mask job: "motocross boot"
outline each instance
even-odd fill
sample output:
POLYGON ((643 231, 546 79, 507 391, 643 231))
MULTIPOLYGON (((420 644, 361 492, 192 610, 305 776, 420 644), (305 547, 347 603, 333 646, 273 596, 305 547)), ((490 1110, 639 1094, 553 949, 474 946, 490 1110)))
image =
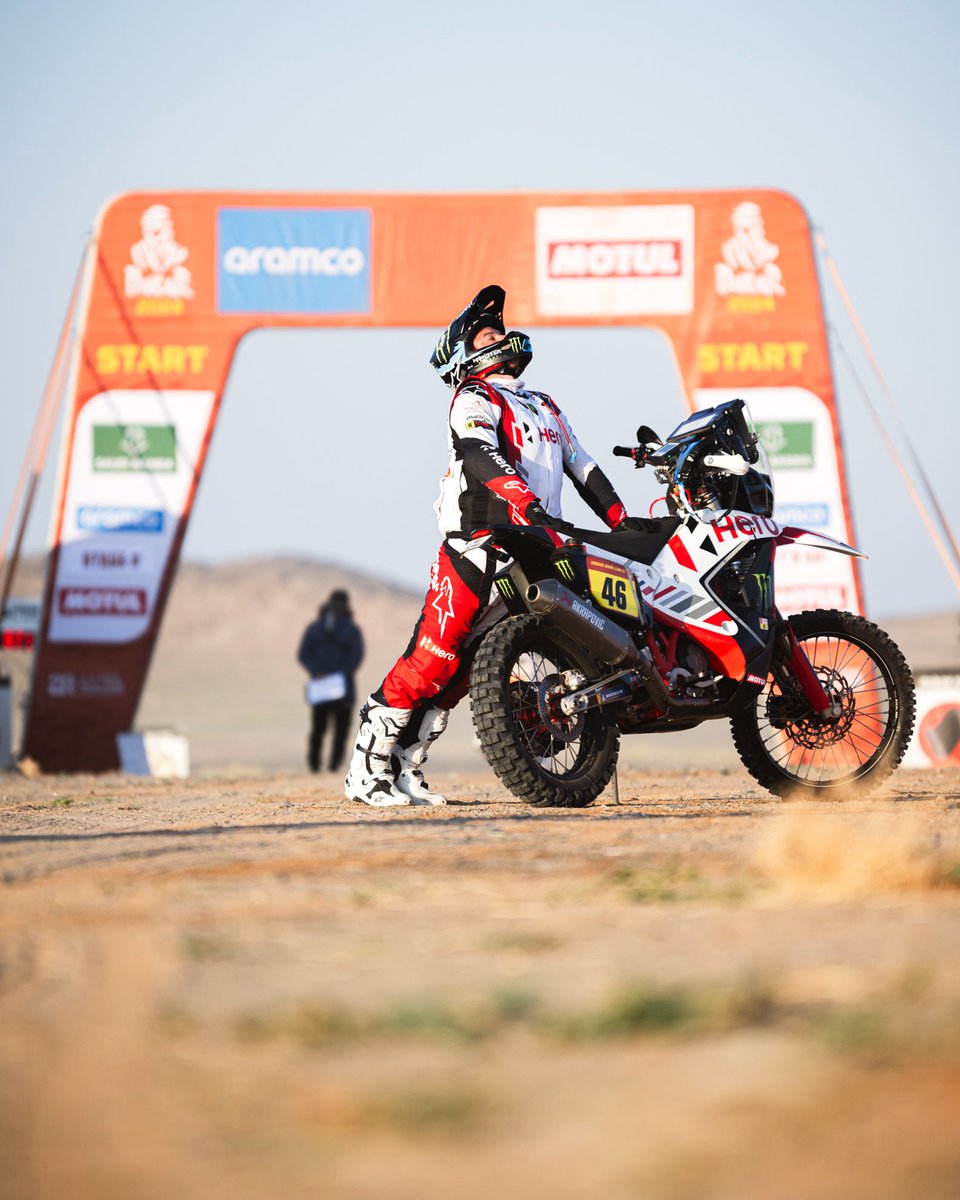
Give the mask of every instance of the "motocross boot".
POLYGON ((430 745, 446 728, 449 717, 449 710, 432 707, 416 712, 392 752, 392 764, 396 771, 396 788, 408 798, 410 803, 416 805, 443 805, 447 803, 446 797, 430 789, 422 774, 422 768, 427 758, 430 745))
POLYGON ((411 804, 409 797, 397 788, 391 766, 390 757, 398 738, 410 720, 412 710, 387 707, 370 696, 360 711, 361 721, 353 754, 345 781, 345 795, 349 799, 379 807, 405 805, 411 804))

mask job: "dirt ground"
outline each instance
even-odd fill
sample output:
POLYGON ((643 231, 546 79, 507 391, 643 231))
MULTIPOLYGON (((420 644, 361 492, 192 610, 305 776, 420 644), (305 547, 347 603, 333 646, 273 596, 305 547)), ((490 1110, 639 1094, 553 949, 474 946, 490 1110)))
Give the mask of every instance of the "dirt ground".
POLYGON ((622 773, 619 805, 609 793, 586 811, 534 810, 510 798, 489 775, 435 777, 454 801, 445 809, 368 810, 342 800, 332 777, 237 772, 178 782, 106 777, 0 778, 0 1193, 9 1200, 230 1200, 531 1197, 662 1200, 954 1200, 960 1193, 960 771, 899 773, 877 797, 811 805, 780 802, 753 786, 741 770, 622 773))

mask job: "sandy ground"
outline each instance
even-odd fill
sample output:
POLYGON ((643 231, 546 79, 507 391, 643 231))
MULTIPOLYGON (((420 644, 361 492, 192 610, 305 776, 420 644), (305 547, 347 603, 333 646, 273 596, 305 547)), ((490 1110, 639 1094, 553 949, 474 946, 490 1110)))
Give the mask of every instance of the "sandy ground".
POLYGON ((807 805, 776 802, 738 770, 622 774, 619 806, 609 793, 586 811, 533 810, 511 799, 488 774, 439 777, 454 802, 444 809, 368 810, 344 801, 330 777, 241 773, 176 783, 109 776, 0 780, 0 1193, 9 1200, 105 1200, 488 1197, 812 1200, 835 1198, 954 1200, 960 1193, 960 772, 900 773, 877 798, 807 805))

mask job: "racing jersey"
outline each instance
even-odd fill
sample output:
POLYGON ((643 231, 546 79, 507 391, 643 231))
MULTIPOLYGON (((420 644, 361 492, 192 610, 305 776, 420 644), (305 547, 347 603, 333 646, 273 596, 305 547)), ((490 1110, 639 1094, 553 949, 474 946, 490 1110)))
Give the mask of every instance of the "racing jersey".
POLYGON ((458 388, 451 403, 448 434, 449 464, 435 507, 443 534, 467 533, 499 524, 529 524, 523 511, 536 500, 550 516, 561 518, 561 486, 565 473, 592 510, 612 528, 627 514, 607 477, 579 443, 566 417, 548 395, 528 389, 523 381, 498 374, 487 379, 469 378, 458 388))

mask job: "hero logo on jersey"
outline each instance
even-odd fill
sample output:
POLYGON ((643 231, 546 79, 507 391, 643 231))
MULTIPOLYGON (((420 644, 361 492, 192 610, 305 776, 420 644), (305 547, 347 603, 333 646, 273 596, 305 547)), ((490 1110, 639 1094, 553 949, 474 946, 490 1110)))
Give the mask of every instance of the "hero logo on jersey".
POLYGON ((220 208, 217 215, 217 311, 221 313, 275 313, 298 314, 331 313, 367 313, 371 311, 371 213, 369 209, 265 208, 220 208))
POLYGON ((694 210, 692 205, 627 206, 538 208, 535 219, 537 304, 541 313, 550 316, 682 315, 693 310, 694 246, 694 210))

